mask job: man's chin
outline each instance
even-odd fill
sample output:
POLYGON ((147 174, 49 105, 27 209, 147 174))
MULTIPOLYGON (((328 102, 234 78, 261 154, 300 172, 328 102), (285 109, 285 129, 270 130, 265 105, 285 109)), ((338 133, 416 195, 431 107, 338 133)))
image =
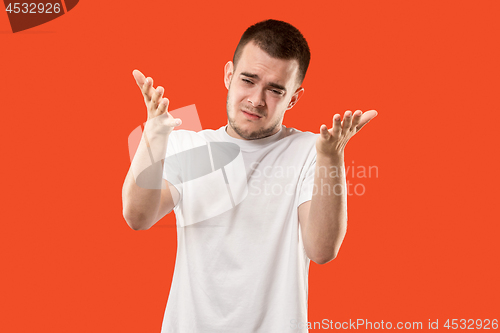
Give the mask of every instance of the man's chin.
POLYGON ((244 130, 238 127, 233 127, 234 132, 239 136, 244 139, 249 140, 254 139, 257 135, 256 131, 244 130))
POLYGON ((232 126, 233 130, 237 134, 242 138, 248 140, 254 140, 264 138, 268 136, 272 135, 273 130, 271 129, 255 128, 243 128, 236 126, 232 126))
POLYGON ((256 129, 242 127, 238 126, 235 122, 230 122, 229 125, 234 133, 235 133, 240 137, 247 140, 254 139, 257 134, 258 134, 258 130, 256 129))

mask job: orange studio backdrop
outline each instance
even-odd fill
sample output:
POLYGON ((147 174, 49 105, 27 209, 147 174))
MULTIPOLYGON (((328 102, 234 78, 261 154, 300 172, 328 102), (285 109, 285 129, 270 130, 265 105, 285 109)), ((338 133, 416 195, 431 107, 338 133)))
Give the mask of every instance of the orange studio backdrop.
POLYGON ((250 2, 112 1, 63 1, 62 15, 15 33, 5 0, 0 17, 1 72, 0 89, 2 172, 1 222, 0 332, 121 332, 159 333, 175 263, 176 232, 174 215, 169 215, 148 231, 132 231, 122 217, 121 188, 129 166, 128 135, 147 119, 142 95, 131 74, 137 68, 164 87, 172 110, 195 104, 203 128, 218 128, 226 123, 223 65, 230 59, 241 35, 249 25, 268 18, 286 20, 300 29, 309 43, 313 57, 304 83, 305 93, 299 103, 285 115, 284 125, 316 133, 323 122, 330 127, 333 115, 348 110, 377 110, 380 114, 347 144, 345 161, 351 186, 348 200, 349 228, 338 257, 326 265, 310 264, 308 321, 342 323, 363 320, 373 325, 421 322, 424 330, 437 320, 438 330, 446 330, 446 320, 466 320, 474 328, 499 319, 499 277, 498 148, 500 53, 500 4, 496 1, 394 1, 250 2))

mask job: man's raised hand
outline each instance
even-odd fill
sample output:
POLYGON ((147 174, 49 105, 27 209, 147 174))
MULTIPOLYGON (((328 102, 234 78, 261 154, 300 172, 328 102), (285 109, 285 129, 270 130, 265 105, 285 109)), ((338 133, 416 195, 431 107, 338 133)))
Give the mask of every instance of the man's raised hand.
POLYGON ((344 150, 345 147, 350 138, 358 132, 370 121, 377 116, 377 112, 374 110, 366 111, 364 114, 360 109, 353 113, 349 110, 344 113, 344 119, 342 122, 340 114, 335 114, 333 118, 333 126, 329 130, 325 124, 321 125, 320 130, 320 134, 316 142, 316 148, 318 156, 334 158, 343 158, 344 150))
POLYGON ((159 86, 155 89, 153 86, 153 79, 149 77, 147 79, 139 70, 134 70, 133 75, 143 95, 145 103, 147 107, 147 115, 148 125, 154 124, 154 128, 161 128, 168 133, 172 131, 174 127, 179 126, 182 122, 180 118, 175 119, 169 114, 167 110, 169 102, 168 98, 163 98, 164 88, 159 86))

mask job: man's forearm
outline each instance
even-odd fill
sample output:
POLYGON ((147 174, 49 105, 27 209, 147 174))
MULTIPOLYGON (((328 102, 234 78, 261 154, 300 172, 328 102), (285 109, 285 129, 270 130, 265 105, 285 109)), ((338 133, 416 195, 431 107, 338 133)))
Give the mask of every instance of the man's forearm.
POLYGON ((132 229, 147 229, 154 223, 159 209, 161 196, 161 190, 164 186, 164 182, 162 178, 163 168, 163 159, 165 155, 168 139, 168 135, 156 135, 151 131, 145 130, 138 148, 133 159, 122 189, 123 213, 125 219, 132 229), (145 135, 149 132, 149 136, 145 135))
POLYGON ((346 182, 343 155, 330 157, 326 157, 317 155, 317 159, 314 182, 315 186, 311 202, 307 227, 307 240, 314 252, 314 257, 321 258, 320 261, 328 261, 336 257, 347 230, 347 199, 346 182))

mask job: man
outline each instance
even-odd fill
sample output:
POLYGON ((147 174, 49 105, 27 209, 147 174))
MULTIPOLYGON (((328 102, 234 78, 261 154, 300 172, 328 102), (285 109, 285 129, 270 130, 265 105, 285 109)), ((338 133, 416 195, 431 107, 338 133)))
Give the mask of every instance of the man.
POLYGON ((218 129, 196 132, 172 129, 182 123, 167 112, 168 100, 163 98, 164 88, 153 89, 153 80, 134 70, 134 76, 143 93, 148 111, 144 134, 123 186, 123 214, 130 227, 136 230, 147 229, 172 210, 176 213, 178 246, 175 270, 161 332, 307 332, 307 284, 310 259, 323 265, 336 257, 346 232, 347 224, 347 209, 344 164, 344 148, 350 138, 377 115, 376 111, 345 112, 343 122, 339 114, 333 115, 333 128, 321 125, 319 135, 282 126, 284 113, 295 105, 304 93, 302 83, 309 64, 310 54, 307 42, 299 31, 288 23, 268 19, 245 30, 232 59, 224 67, 224 83, 228 90, 226 110, 229 124, 218 129))

